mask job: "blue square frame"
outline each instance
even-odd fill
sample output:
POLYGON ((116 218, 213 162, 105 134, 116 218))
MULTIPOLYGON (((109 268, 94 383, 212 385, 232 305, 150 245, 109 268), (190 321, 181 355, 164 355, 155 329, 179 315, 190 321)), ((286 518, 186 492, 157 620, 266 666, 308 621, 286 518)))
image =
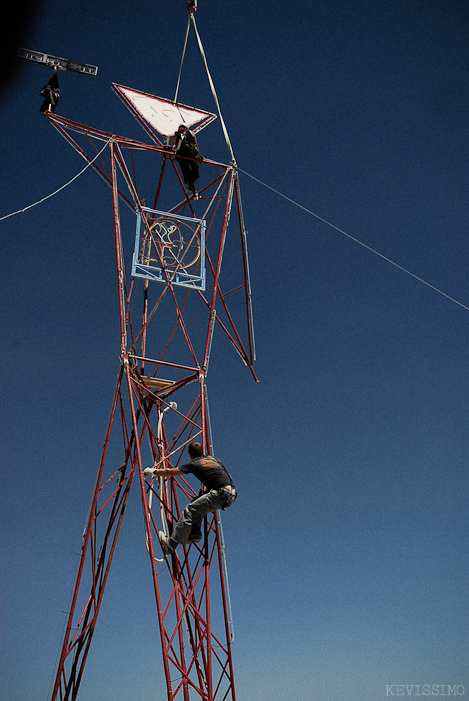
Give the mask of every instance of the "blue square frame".
POLYGON ((188 288, 193 288, 205 291, 206 276, 205 269, 205 246, 206 224, 205 220, 179 215, 169 212, 165 212, 144 207, 136 209, 137 220, 136 227, 135 245, 132 263, 132 276, 136 277, 168 284, 167 276, 161 266, 141 263, 138 259, 140 250, 142 225, 142 212, 156 215, 194 226, 194 229, 200 226, 200 275, 193 275, 182 270, 170 273, 170 281, 172 285, 176 285, 188 288))

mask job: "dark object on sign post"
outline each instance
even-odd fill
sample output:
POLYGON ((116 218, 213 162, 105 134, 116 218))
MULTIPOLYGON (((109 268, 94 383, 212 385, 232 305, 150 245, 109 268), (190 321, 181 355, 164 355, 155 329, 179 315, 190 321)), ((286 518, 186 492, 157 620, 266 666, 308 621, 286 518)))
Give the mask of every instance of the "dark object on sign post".
POLYGON ((58 80, 57 72, 55 68, 52 74, 40 92, 40 96, 44 98, 44 101, 40 109, 40 112, 50 111, 54 113, 58 103, 60 95, 60 90, 58 80))
POLYGON ((58 103, 60 95, 57 70, 77 72, 82 74, 95 76, 97 75, 98 67, 65 59, 40 52, 20 48, 18 52, 18 56, 23 59, 53 68, 53 72, 41 91, 40 95, 44 100, 39 112, 44 112, 49 111, 54 113, 58 103))

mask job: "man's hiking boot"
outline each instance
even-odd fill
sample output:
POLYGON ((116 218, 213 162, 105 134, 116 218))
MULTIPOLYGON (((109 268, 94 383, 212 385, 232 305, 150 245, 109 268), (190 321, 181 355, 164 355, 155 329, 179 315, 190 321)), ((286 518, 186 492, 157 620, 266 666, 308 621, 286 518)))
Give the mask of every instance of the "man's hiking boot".
POLYGON ((167 538, 163 532, 159 530, 158 537, 162 550, 165 555, 170 555, 174 552, 176 548, 176 544, 173 545, 173 541, 169 538, 167 538))

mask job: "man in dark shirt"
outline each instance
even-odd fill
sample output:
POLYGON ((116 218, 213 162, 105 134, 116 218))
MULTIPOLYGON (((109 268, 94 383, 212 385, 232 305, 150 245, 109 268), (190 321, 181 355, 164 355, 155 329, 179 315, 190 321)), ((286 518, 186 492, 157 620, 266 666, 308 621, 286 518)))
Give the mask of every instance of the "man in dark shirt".
POLYGON ((237 496, 233 480, 222 462, 213 456, 204 456, 201 444, 193 441, 188 447, 190 462, 184 464, 177 468, 147 468, 143 471, 145 476, 154 475, 165 477, 176 477, 192 473, 201 481, 204 486, 203 494, 186 506, 172 534, 169 538, 161 531, 157 534, 164 554, 169 555, 173 553, 178 544, 186 544, 190 542, 199 542, 202 538, 201 526, 203 518, 209 513, 219 509, 225 510, 233 504, 237 496))
POLYGON ((184 125, 181 125, 173 137, 175 146, 176 157, 182 172, 187 188, 193 195, 195 200, 199 198, 198 194, 195 188, 195 182, 199 177, 199 167, 203 158, 200 153, 196 137, 194 133, 184 125))

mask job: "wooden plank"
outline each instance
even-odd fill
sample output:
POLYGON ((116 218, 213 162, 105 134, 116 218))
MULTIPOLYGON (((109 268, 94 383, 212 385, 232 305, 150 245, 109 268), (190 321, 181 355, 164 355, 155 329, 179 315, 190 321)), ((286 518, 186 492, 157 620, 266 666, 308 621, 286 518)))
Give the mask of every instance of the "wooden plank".
POLYGON ((160 390, 169 388, 175 384, 175 381, 166 380, 161 378, 155 377, 151 377, 141 376, 140 378, 143 383, 149 388, 155 388, 160 390))

